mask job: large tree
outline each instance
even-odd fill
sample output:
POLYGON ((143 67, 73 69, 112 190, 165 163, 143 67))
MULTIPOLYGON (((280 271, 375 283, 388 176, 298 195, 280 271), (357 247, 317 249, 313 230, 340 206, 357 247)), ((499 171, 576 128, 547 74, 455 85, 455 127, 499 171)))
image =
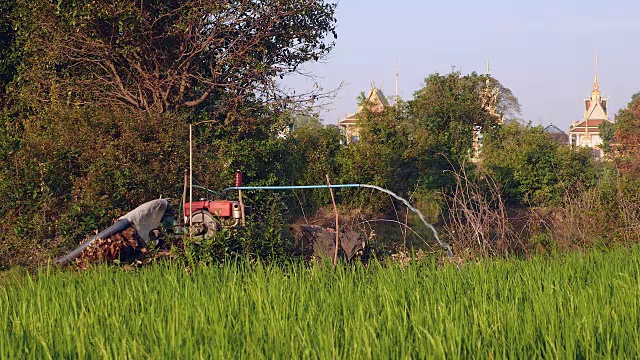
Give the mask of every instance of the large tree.
POLYGON ((302 63, 320 58, 332 50, 335 27, 334 5, 321 0, 238 0, 100 1, 0 0, 0 7, 9 4, 13 10, 11 36, 21 55, 7 116, 0 115, 0 214, 5 221, 0 226, 0 262, 46 256, 46 250, 57 253, 78 242, 86 232, 108 225, 111 219, 155 196, 179 196, 188 150, 183 110, 202 109, 188 118, 193 121, 216 119, 215 123, 194 127, 194 178, 198 184, 220 189, 231 180, 235 169, 242 168, 248 180, 256 183, 273 184, 292 177, 285 140, 276 137, 286 122, 281 110, 271 105, 292 102, 275 85, 278 77, 295 72, 302 63))
POLYGON ((433 74, 425 79, 424 86, 414 94, 414 99, 408 102, 411 139, 410 145, 407 151, 416 161, 424 180, 436 187, 447 185, 450 179, 443 175, 443 170, 456 168, 469 159, 472 150, 474 129, 479 129, 484 132, 500 123, 502 119, 487 108, 487 97, 492 97, 498 112, 504 115, 507 121, 515 119, 520 110, 518 102, 511 92, 492 77, 475 74, 462 75, 458 70, 446 75, 433 74))
POLYGON ((180 108, 212 104, 211 112, 222 97, 226 103, 244 104, 247 99, 259 99, 261 103, 286 99, 288 95, 278 90, 276 79, 297 71, 302 63, 322 58, 332 49, 336 35, 335 5, 321 0, 119 0, 104 2, 81 0, 51 2, 46 0, 22 1, 22 11, 37 22, 24 32, 31 38, 32 62, 49 62, 44 68, 53 73, 54 77, 31 78, 48 101, 55 96, 76 103, 87 101, 123 105, 147 112, 160 113, 180 108))

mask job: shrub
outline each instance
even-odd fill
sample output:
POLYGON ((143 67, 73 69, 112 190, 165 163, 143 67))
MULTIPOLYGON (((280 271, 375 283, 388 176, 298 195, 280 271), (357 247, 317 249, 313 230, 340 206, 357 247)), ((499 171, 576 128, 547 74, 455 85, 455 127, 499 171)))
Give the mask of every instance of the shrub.
POLYGON ((590 186, 596 178, 596 168, 588 149, 571 148, 557 143, 550 139, 541 126, 533 127, 513 122, 487 132, 485 136, 481 164, 482 168, 498 182, 502 184, 506 202, 512 204, 542 206, 541 205, 557 205, 562 202, 565 189, 572 188, 579 184, 590 186))

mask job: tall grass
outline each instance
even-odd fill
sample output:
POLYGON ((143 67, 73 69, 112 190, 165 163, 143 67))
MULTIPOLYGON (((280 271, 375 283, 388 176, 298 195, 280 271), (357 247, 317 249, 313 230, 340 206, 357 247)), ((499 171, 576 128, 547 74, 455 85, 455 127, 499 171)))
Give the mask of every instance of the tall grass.
POLYGON ((368 267, 343 265, 336 270, 320 266, 235 265, 202 267, 189 271, 176 265, 165 264, 129 271, 103 267, 82 273, 43 271, 38 279, 28 278, 20 285, 0 289, 0 359, 46 358, 364 358, 534 358, 597 357, 638 358, 640 354, 640 319, 638 300, 640 293, 640 248, 553 258, 534 258, 530 260, 489 260, 465 265, 461 270, 428 262, 414 263, 404 268, 374 264, 368 267))

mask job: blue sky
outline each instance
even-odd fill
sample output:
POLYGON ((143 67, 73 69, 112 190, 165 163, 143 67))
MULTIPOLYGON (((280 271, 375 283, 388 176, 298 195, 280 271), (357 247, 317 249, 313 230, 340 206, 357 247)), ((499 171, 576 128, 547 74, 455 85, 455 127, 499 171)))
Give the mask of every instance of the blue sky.
MULTIPOLYGON (((395 63, 399 61, 400 97, 408 101, 429 74, 436 72, 443 74, 450 72, 453 66, 464 73, 476 72, 484 73, 486 60, 490 62, 492 75, 513 91, 522 105, 522 118, 535 124, 552 124, 567 130, 572 120, 582 119, 582 99, 589 96, 593 82, 596 51, 599 58, 600 87, 605 97, 610 97, 610 118, 629 102, 632 94, 640 90, 640 1, 623 0, 593 1, 540 0, 533 2, 490 0, 482 2, 469 1, 369 0, 340 0, 337 11, 338 39, 335 49, 325 62, 307 65, 306 69, 321 77, 321 84, 326 90, 344 84, 329 108, 321 111, 321 116, 326 124, 336 124, 339 118, 356 110, 356 97, 360 92, 368 90, 372 81, 390 98, 395 94, 395 63)), ((301 90, 310 85, 297 78, 289 84, 301 90)))

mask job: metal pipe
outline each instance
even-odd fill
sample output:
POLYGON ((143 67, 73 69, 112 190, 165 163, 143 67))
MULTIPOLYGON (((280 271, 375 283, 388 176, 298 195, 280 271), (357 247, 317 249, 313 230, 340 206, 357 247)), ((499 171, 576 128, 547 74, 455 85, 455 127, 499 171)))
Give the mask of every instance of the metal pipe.
POLYGON ((92 243, 96 240, 109 238, 113 235, 121 232, 132 226, 131 222, 126 219, 120 219, 112 225, 101 232, 94 236, 71 252, 55 261, 57 264, 64 265, 81 255, 82 251, 88 247, 92 243))

